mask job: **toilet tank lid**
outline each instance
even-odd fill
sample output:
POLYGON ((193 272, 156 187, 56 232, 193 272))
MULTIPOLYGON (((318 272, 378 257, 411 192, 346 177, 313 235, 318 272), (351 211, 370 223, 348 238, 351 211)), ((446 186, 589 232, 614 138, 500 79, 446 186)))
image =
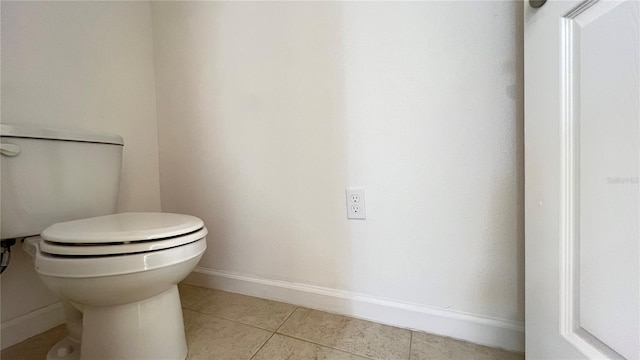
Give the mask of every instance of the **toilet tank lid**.
POLYGON ((81 142, 100 143, 118 145, 124 145, 123 137, 117 135, 98 132, 64 129, 41 127, 18 125, 0 124, 0 136, 12 138, 20 138, 43 139, 81 142))
POLYGON ((51 242, 81 244, 99 244, 121 242, 130 242, 156 240, 184 235, 201 229, 205 226, 202 220, 194 216, 170 213, 121 213, 71 221, 53 224, 42 232, 41 237, 51 242))

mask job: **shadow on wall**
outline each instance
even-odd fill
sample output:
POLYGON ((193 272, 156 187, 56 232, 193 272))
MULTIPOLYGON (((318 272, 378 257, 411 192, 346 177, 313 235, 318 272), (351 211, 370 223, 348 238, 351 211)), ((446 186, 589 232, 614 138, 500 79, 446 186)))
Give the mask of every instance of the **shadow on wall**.
POLYGON ((514 260, 516 264, 518 273, 517 292, 517 303, 519 307, 516 313, 520 315, 516 318, 524 320, 525 304, 525 216, 524 195, 525 188, 524 181, 524 169, 525 165, 524 146, 525 129, 524 128, 524 26, 523 19, 524 13, 523 9, 524 5, 521 1, 514 9, 516 22, 515 37, 518 42, 516 46, 517 53, 515 70, 516 78, 515 88, 516 114, 516 137, 515 142, 516 156, 515 160, 517 183, 517 191, 515 208, 517 212, 517 249, 514 260))
POLYGON ((487 317, 513 321, 515 329, 523 319, 522 286, 522 76, 522 59, 521 32, 513 32, 513 26, 521 24, 522 3, 504 2, 343 3, 323 2, 288 3, 208 2, 152 2, 162 202, 163 211, 194 214, 204 219, 209 229, 208 250, 200 264, 200 270, 224 281, 263 281, 286 286, 316 286, 377 299, 389 299, 400 307, 407 303, 431 309, 480 315, 477 324, 487 317), (367 221, 347 221, 344 188, 363 185, 367 204, 367 221))
POLYGON ((22 249, 22 244, 18 243, 11 248, 11 258, 10 265, 0 278, 0 294, 2 294, 1 308, 2 320, 3 323, 40 308, 42 308, 58 302, 57 296, 44 286, 34 268, 34 262, 31 256, 22 249))
POLYGON ((507 288, 499 288, 508 284, 511 277, 501 267, 488 269, 492 272, 479 272, 477 276, 476 292, 486 296, 477 299, 509 310, 518 319, 524 319, 524 297, 525 277, 524 250, 525 246, 524 223, 524 66, 524 50, 522 42, 524 38, 523 17, 523 9, 524 3, 520 2, 517 6, 513 7, 515 23, 516 58, 503 64, 502 72, 506 74, 515 74, 513 83, 504 89, 505 93, 512 103, 515 110, 515 117, 510 125, 513 129, 513 147, 515 151, 509 157, 511 172, 506 173, 495 185, 491 195, 492 200, 487 206, 488 221, 486 238, 490 245, 488 253, 490 257, 482 259, 484 263, 503 262, 516 271, 515 285, 507 288), (507 298, 496 299, 492 294, 497 293, 510 294, 507 298))
POLYGON ((349 260, 352 256, 345 210, 344 190, 347 171, 343 68, 340 5, 329 3, 288 3, 161 2, 153 4, 161 170, 162 211, 190 213, 203 218, 210 232, 208 239, 209 249, 200 263, 201 267, 291 282, 342 289, 350 287, 349 260))

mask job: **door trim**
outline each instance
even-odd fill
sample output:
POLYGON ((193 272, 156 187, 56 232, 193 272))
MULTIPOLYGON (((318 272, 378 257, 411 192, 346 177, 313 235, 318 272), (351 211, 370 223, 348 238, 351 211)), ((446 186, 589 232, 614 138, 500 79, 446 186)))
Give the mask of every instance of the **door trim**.
POLYGON ((597 0, 586 0, 562 17, 560 25, 560 71, 561 85, 560 168, 561 177, 560 192, 560 257, 559 261, 560 279, 559 289, 560 309, 560 334, 569 342, 589 358, 625 359, 620 355, 580 325, 580 240, 578 224, 579 212, 579 165, 580 157, 579 148, 580 144, 579 131, 579 85, 580 65, 575 56, 579 51, 579 32, 577 28, 576 19, 587 10, 598 4, 612 7, 617 6, 615 2, 608 3, 597 0))

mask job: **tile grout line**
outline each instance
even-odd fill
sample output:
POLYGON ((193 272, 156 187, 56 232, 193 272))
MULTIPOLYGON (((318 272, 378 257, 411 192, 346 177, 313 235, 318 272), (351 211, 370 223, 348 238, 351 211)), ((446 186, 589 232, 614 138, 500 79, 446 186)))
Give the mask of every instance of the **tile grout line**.
POLYGON ((338 351, 344 353, 356 356, 362 358, 373 360, 377 360, 376 359, 369 356, 355 353, 353 353, 349 351, 324 344, 319 343, 309 340, 282 333, 276 333, 279 335, 287 337, 307 343, 313 344, 318 346, 327 348, 338 351))
MULTIPOLYGON (((281 302, 281 303, 296 306, 293 310, 275 330, 266 329, 254 325, 248 324, 232 319, 227 318, 217 315, 210 314, 198 310, 188 309, 196 312, 205 315, 214 317, 261 330, 272 332, 271 336, 267 339, 257 351, 253 354, 249 360, 252 360, 266 344, 275 334, 281 335, 304 342, 327 348, 366 359, 376 360, 377 359, 363 354, 355 353, 328 345, 293 336, 278 332, 297 310, 304 307, 292 304, 281 302)), ((413 331, 409 329, 404 329, 408 331, 410 335, 409 348, 409 360, 411 356, 411 347, 413 331)), ((329 313, 331 314, 343 317, 352 320, 358 320, 367 322, 371 321, 349 317, 344 315, 329 313)), ((372 323, 380 325, 394 327, 389 325, 372 322, 372 323)), ((194 304, 199 304, 200 302, 204 302, 204 299, 201 299, 194 304)), ((319 312, 323 310, 315 310, 319 312)), ((238 294, 241 295, 246 296, 248 295, 238 294)), ((395 328, 402 329, 402 328, 395 327, 395 328)), ((274 301, 273 299, 268 301, 274 301)), ((202 309, 205 306, 201 306, 202 309)))
POLYGON ((275 330, 274 333, 277 333, 280 329, 289 319, 300 307, 296 305, 294 305, 295 307, 294 309, 285 319, 275 330))
POLYGON ((301 306, 297 306, 292 312, 275 331, 274 335, 276 334, 287 337, 307 343, 313 344, 318 346, 327 348, 348 354, 368 359, 376 360, 372 358, 364 355, 355 354, 351 352, 336 348, 326 345, 307 340, 306 339, 298 338, 294 336, 282 333, 279 332, 279 331, 289 319, 301 306))
MULTIPOLYGON (((206 313, 202 311, 183 307, 183 308, 197 313, 203 315, 209 316, 242 325, 246 326, 263 331, 267 331, 271 333, 269 337, 265 341, 255 352, 254 351, 248 360, 252 360, 260 351, 275 334, 277 329, 290 317, 297 308, 297 305, 292 312, 287 317, 279 327, 274 330, 266 329, 262 328, 235 320, 227 318, 217 315, 206 313)), ((205 296, 194 303, 194 305, 197 304, 204 303, 206 298, 205 296)), ((204 307, 204 306, 200 306, 200 309, 204 307)))
POLYGON ((255 353, 253 353, 249 360, 255 359, 254 358, 271 339, 284 324, 293 314, 298 308, 298 306, 296 306, 293 310, 284 320, 272 333, 268 339, 259 347, 255 353))
POLYGON ((265 328, 250 324, 245 323, 240 321, 224 317, 217 315, 207 313, 186 308, 182 308, 184 309, 199 313, 200 314, 205 315, 228 321, 238 324, 254 328, 255 329, 261 330, 274 333, 276 331, 274 330, 265 328))
MULTIPOLYGON (((202 305, 197 308, 203 308, 203 304, 206 299, 207 295, 214 292, 216 290, 210 288, 202 287, 190 284, 184 284, 180 283, 179 285, 178 283, 178 289, 180 296, 181 304, 183 308, 187 308, 182 304, 182 296, 180 292, 180 285, 186 285, 199 288, 199 289, 203 289, 205 294, 200 294, 197 296, 199 300, 194 301, 192 305, 190 306, 194 307, 197 305, 202 305)), ((200 312, 199 310, 196 310, 189 308, 189 310, 200 312)))
MULTIPOLYGON (((245 323, 221 316, 208 313, 189 307, 182 306, 182 308, 203 314, 216 317, 222 319, 232 321, 241 324, 268 331, 278 331, 286 321, 296 310, 301 308, 315 311, 324 312, 329 314, 346 318, 350 320, 355 320, 393 328, 413 332, 412 328, 408 328, 391 325, 380 322, 360 318, 320 309, 301 306, 277 300, 273 300, 256 296, 248 295, 214 288, 210 288, 194 284, 184 283, 186 285, 215 292, 215 291, 252 298, 274 302, 293 306, 295 307, 292 313, 288 315, 284 322, 278 326, 277 330, 273 330, 245 323)), ((195 302, 194 305, 204 302, 204 297, 195 302)), ((455 340, 459 340, 457 339, 445 336, 440 336, 443 337, 450 338, 455 340)), ((205 306, 203 305, 198 308, 202 308, 205 306)), ((424 331, 418 331, 421 332, 428 333, 424 331)), ((441 335, 431 334, 434 335, 439 336, 441 335)), ((464 341, 463 339, 458 341, 464 341)))
MULTIPOLYGON (((251 356, 248 360, 252 360, 276 334, 282 335, 296 340, 348 354, 355 356, 373 360, 377 359, 366 355, 356 353, 329 345, 320 343, 291 335, 279 332, 282 328, 297 310, 305 307, 283 302, 256 297, 254 298, 290 305, 294 307, 290 314, 273 330, 246 323, 218 315, 206 313, 201 310, 204 306, 205 300, 208 294, 204 294, 204 296, 193 303, 190 308, 183 307, 183 309, 189 310, 204 315, 209 316, 264 331, 267 331, 271 333, 267 339, 251 356), (194 308, 200 308, 196 311, 194 308)), ((329 312, 326 313, 346 318, 350 320, 358 320, 375 324, 409 331, 408 360, 411 360, 411 355, 413 348, 413 330, 389 325, 329 312)), ((252 296, 215 289, 203 288, 212 291, 220 291, 247 297, 255 297, 252 296)), ((312 310, 326 312, 326 311, 308 308, 312 310)), ((451 338, 459 342, 460 340, 451 338)), ((191 285, 197 287, 199 286, 191 285)))
POLYGON ((413 342, 413 331, 410 330, 410 338, 409 345, 408 360, 411 360, 412 342, 413 342))
POLYGON ((250 360, 254 359, 254 358, 271 339, 275 334, 275 332, 272 332, 268 339, 253 353, 249 359, 250 360))
MULTIPOLYGON (((293 335, 277 332, 281 329, 279 327, 276 331, 277 334, 281 335, 308 343, 331 349, 348 354, 367 359, 376 360, 376 358, 367 355, 355 353, 350 351, 334 347, 330 345, 320 343, 306 339, 300 338, 293 335)), ((368 322, 370 322, 366 320, 358 319, 344 315, 334 314, 335 315, 346 318, 348 320, 358 320, 368 322)), ((409 331, 410 337, 409 347, 411 347, 412 335, 413 335, 411 330, 394 327, 395 328, 409 331)), ((393 326, 382 324, 378 324, 379 325, 393 327, 393 326)), ((409 357, 410 355, 411 348, 409 348, 409 357)), ((298 308, 302 308, 299 305, 298 308)), ((314 310, 317 311, 322 311, 320 310, 314 310)), ((377 323, 372 322, 372 323, 377 324, 377 323)))
MULTIPOLYGON (((219 291, 242 296, 255 298, 284 304, 293 306, 295 308, 293 310, 278 327, 274 330, 246 323, 233 319, 214 314, 212 314, 202 311, 205 304, 201 304, 198 311, 193 308, 189 308, 182 306, 183 309, 185 309, 209 316, 212 316, 221 319, 231 321, 235 323, 252 327, 258 329, 271 332, 277 332, 279 329, 300 306, 288 303, 251 296, 237 293, 230 292, 222 290, 210 288, 206 288, 202 287, 202 288, 212 292, 219 291)), ((194 305, 204 303, 206 298, 206 295, 194 303, 194 305)), ((187 284, 195 287, 199 287, 201 286, 187 284)))

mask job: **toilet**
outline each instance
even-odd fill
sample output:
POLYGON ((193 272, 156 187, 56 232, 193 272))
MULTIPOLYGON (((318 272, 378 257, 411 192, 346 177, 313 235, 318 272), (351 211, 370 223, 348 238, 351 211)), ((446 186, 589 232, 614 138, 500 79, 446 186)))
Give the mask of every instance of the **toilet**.
POLYGON ((123 143, 122 137, 108 134, 0 124, 1 184, 1 240, 15 239, 23 242, 24 249, 33 256, 36 270, 44 284, 59 296, 65 312, 68 335, 49 350, 48 359, 186 359, 187 351, 181 307, 177 286, 195 267, 206 249, 207 230, 202 220, 191 215, 141 212, 116 213, 123 143))

